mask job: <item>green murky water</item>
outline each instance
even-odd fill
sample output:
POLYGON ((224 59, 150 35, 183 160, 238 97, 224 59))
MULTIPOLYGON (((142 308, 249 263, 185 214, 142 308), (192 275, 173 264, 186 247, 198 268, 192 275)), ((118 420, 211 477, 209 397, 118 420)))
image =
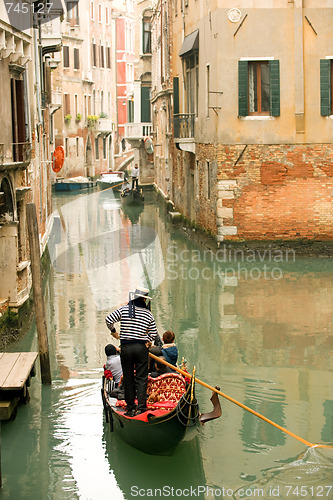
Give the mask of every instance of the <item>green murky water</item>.
MULTIPOLYGON (((180 355, 185 357, 190 368, 195 364, 198 377, 210 384, 220 386, 223 392, 312 443, 333 443, 333 268, 331 259, 301 259, 292 253, 278 252, 269 247, 255 254, 249 251, 234 254, 229 245, 222 246, 216 258, 189 241, 183 233, 164 220, 163 210, 154 203, 153 195, 147 194, 144 210, 124 210, 109 190, 73 196, 58 196, 54 202, 56 220, 49 244, 51 260, 45 292, 53 383, 51 387, 41 387, 39 370, 30 387, 31 402, 20 408, 15 422, 2 422, 2 463, 3 485, 0 496, 5 499, 57 499, 188 498, 333 498, 333 449, 312 449, 228 401, 223 400, 223 417, 207 424, 194 442, 181 444, 173 457, 152 457, 130 448, 111 433, 104 421, 100 393, 104 346, 111 341, 104 322, 106 313, 127 301, 127 292, 138 284, 150 285, 154 299, 152 308, 160 333, 170 328, 175 332, 180 355)), ((37 350, 36 335, 33 331, 11 350, 37 350)), ((210 411, 210 392, 198 384, 197 391, 201 411, 210 411)))

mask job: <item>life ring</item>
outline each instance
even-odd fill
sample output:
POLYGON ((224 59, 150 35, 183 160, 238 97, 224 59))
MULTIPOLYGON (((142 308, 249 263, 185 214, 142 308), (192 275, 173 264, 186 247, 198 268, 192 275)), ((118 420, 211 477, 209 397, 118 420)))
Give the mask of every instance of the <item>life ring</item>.
POLYGON ((63 146, 57 146, 54 151, 52 157, 52 168, 55 173, 59 172, 63 166, 65 158, 65 151, 63 146))

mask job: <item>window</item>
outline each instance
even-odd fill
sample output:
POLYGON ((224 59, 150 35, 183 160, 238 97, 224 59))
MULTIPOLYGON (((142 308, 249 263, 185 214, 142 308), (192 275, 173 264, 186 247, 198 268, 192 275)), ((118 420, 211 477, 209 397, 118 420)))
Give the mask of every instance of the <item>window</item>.
POLYGON ((69 115, 70 113, 70 94, 66 93, 64 95, 64 116, 69 115))
POLYGON ((65 156, 68 157, 69 155, 69 147, 68 138, 65 138, 65 156))
POLYGON ((106 7, 105 10, 105 24, 108 25, 109 25, 109 7, 106 7))
POLYGON ((78 113, 78 94, 74 94, 74 115, 75 119, 78 113))
POLYGON ((190 114, 195 114, 197 117, 198 111, 198 53, 194 53, 185 58, 185 73, 186 95, 186 112, 190 114))
POLYGON ((126 24, 125 33, 125 49, 127 53, 133 53, 133 29, 131 21, 126 24))
POLYGON ((333 107, 332 103, 333 91, 333 59, 321 59, 320 62, 320 98, 321 116, 328 116, 333 114, 333 107))
POLYGON ((206 68, 206 118, 209 118, 210 100, 210 65, 207 65, 206 68))
POLYGON ((93 114, 96 115, 96 91, 94 88, 93 93, 93 114))
POLYGON ((76 156, 79 156, 79 139, 80 138, 76 137, 76 156))
POLYGON ((92 46, 91 44, 92 50, 92 65, 93 67, 97 67, 97 54, 96 43, 93 37, 92 42, 92 46))
POLYGON ((99 160, 99 139, 97 136, 95 139, 95 159, 98 160, 99 160))
POLYGON ((90 16, 93 21, 94 19, 94 1, 92 0, 90 3, 90 16))
POLYGON ((151 54, 151 22, 150 18, 144 17, 143 20, 143 51, 142 49, 143 54, 151 54))
POLYGON ((100 3, 98 6, 98 20, 101 24, 102 20, 102 6, 100 3))
POLYGON ((104 68, 104 48, 102 44, 102 42, 100 42, 100 67, 103 68, 104 68))
POLYGON ((134 99, 132 98, 127 101, 128 105, 127 114, 127 121, 130 123, 134 122, 134 99))
POLYGON ((279 60, 268 60, 245 61, 241 60, 239 64, 238 82, 239 86, 239 116, 261 115, 280 116, 280 85, 279 64, 279 60))
POLYGON ((127 83, 133 83, 134 79, 134 67, 132 63, 127 63, 126 66, 126 79, 127 83))
POLYGON ((111 56, 110 47, 108 42, 106 42, 106 49, 105 47, 106 55, 106 66, 109 70, 111 67, 111 56))
POLYGON ((63 66, 67 68, 68 68, 70 64, 69 63, 69 46, 63 46, 63 66))
POLYGON ((79 14, 78 1, 68 1, 66 5, 67 7, 67 22, 69 22, 71 26, 79 25, 79 14))
POLYGON ((74 48, 74 69, 79 69, 80 67, 79 48, 78 50, 78 48, 74 48))
POLYGON ((199 30, 196 30, 185 37, 179 54, 183 61, 185 100, 186 113, 198 116, 198 96, 199 74, 198 70, 199 58, 199 30))
POLYGON ((104 91, 101 91, 100 98, 100 113, 104 113, 104 91))
POLYGON ((106 160, 107 158, 107 149, 106 144, 107 146, 107 141, 106 137, 103 137, 103 159, 106 160))

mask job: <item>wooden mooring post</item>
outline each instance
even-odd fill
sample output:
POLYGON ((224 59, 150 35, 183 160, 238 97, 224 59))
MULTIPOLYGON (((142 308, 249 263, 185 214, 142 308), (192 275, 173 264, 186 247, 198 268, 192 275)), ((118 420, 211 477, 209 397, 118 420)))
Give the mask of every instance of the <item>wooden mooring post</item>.
POLYGON ((51 384, 51 377, 47 331, 46 322, 44 301, 42 284, 41 261, 38 224, 37 220, 36 207, 34 203, 27 203, 26 208, 27 223, 29 239, 31 267, 32 274, 33 296, 37 331, 39 348, 39 355, 41 371, 42 384, 51 384))

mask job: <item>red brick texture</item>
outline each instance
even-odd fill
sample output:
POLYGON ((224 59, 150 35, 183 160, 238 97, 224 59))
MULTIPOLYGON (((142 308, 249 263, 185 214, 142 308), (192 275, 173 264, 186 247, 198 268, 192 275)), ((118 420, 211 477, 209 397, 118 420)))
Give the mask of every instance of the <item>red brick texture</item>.
POLYGON ((197 221, 207 229, 212 229, 212 214, 215 210, 216 225, 223 235, 223 240, 268 240, 281 239, 290 240, 302 238, 308 239, 333 240, 333 145, 327 144, 306 145, 248 145, 226 146, 198 145, 197 159, 205 158, 217 161, 217 181, 214 196, 207 207, 208 201, 201 197, 202 202, 197 221), (227 226, 233 226, 235 235, 232 230, 228 232, 227 226), (232 181, 231 186, 227 186, 227 181, 232 181), (222 190, 229 189, 228 193, 222 190))

